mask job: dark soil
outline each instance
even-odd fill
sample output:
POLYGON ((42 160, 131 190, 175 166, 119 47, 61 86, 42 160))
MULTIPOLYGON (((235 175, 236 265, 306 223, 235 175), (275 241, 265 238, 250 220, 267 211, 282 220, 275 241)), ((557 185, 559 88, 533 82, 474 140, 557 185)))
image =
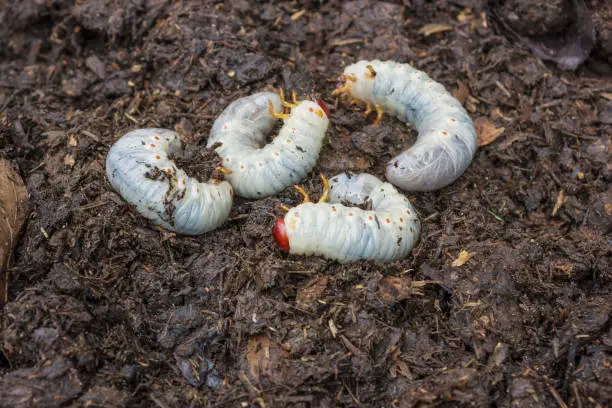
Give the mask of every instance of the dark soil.
MULTIPOLYGON (((506 37, 488 16, 485 1, 324 2, 316 1, 267 3, 242 0, 219 2, 145 0, 19 0, 0 7, 0 154, 18 165, 29 191, 31 212, 15 256, 0 337, 0 407, 175 407, 180 406, 227 407, 388 407, 395 406, 612 407, 612 299, 610 267, 612 219, 612 78, 594 70, 590 60, 576 71, 563 71, 506 37), (332 121, 318 167, 302 184, 315 197, 321 190, 318 172, 331 176, 343 170, 367 171, 382 178, 386 161, 415 140, 411 129, 388 115, 377 128, 359 107, 336 103, 331 93, 344 66, 359 59, 409 61, 452 90, 459 89, 473 118, 485 117, 504 133, 494 142, 481 148, 467 172, 451 186, 436 192, 408 194, 424 221, 424 231, 411 258, 393 263, 362 262, 344 265, 314 257, 285 256, 275 245, 270 231, 281 204, 294 205, 301 199, 294 189, 259 201, 237 200, 227 225, 201 237, 176 236, 153 227, 112 191, 104 172, 105 154, 118 136, 138 127, 176 128, 193 146, 195 164, 201 158, 212 121, 230 101, 268 87, 317 92, 331 109, 332 121), (427 23, 451 24, 452 29, 425 37, 419 30, 427 23), (474 254, 463 266, 451 266, 462 250, 474 254)), ((612 9, 605 0, 590 0, 598 33, 599 68, 610 56, 612 9)), ((515 15, 545 24, 547 34, 568 22, 554 14, 567 9, 559 1, 531 13, 514 9, 515 15)), ((501 14, 522 2, 508 1, 501 14)))

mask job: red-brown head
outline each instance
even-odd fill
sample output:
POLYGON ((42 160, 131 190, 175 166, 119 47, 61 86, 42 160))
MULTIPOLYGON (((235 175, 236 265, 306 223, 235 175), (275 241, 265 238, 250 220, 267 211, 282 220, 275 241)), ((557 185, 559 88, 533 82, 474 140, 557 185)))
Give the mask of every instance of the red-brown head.
POLYGON ((321 108, 329 119, 330 116, 329 111, 327 107, 324 102, 320 99, 314 99, 314 100, 321 108))
POLYGON ((283 219, 279 218, 275 223, 273 229, 273 234, 276 242, 281 249, 288 252, 290 250, 289 239, 287 235, 285 224, 283 219))

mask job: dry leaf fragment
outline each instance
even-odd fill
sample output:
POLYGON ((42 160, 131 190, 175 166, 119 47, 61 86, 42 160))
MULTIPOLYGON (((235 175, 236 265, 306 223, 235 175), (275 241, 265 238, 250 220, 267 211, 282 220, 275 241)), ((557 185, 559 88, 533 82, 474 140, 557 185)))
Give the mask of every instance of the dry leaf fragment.
POLYGON ((458 88, 453 91, 453 96, 463 105, 466 101, 470 93, 469 89, 466 84, 459 80, 457 80, 457 82, 458 88))
POLYGON ((488 118, 483 116, 478 118, 474 121, 474 126, 475 124, 477 134, 478 146, 485 146, 493 142, 504 132, 505 128, 497 128, 488 118))
POLYGON ((330 330, 333 337, 336 338, 336 336, 338 332, 338 330, 333 320, 331 319, 329 319, 328 324, 330 330))
POLYGON ((563 189, 559 191, 555 205, 552 212, 552 216, 554 217, 563 204, 567 201, 567 198, 564 193, 563 189))
POLYGON ((454 267, 458 267, 463 265, 475 255, 475 252, 470 252, 463 250, 462 250, 457 258, 452 262, 452 266, 454 267))
POLYGON ((422 34, 427 37, 433 34, 450 30, 454 29, 453 28, 453 26, 446 24, 432 23, 424 26, 417 33, 422 34))

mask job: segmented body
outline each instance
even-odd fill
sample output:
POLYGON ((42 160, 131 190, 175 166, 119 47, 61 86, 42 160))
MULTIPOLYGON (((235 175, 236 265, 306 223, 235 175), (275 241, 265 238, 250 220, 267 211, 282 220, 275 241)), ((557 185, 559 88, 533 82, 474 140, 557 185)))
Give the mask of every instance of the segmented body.
POLYGON ((266 137, 271 131, 276 120, 269 111, 269 101, 273 103, 274 111, 279 115, 283 110, 279 96, 273 93, 263 92, 233 101, 215 121, 207 144, 208 148, 220 144, 215 150, 223 160, 223 166, 232 172, 227 178, 234 188, 237 195, 247 198, 260 198, 277 193, 303 179, 314 166, 318 158, 329 122, 327 111, 322 102, 302 101, 292 108, 290 116, 286 118, 278 135, 269 143, 265 145, 266 137))
POLYGON ((331 192, 327 203, 305 203, 292 208, 283 219, 278 221, 274 233, 277 241, 282 248, 281 229, 283 223, 286 236, 285 248, 292 254, 317 255, 342 262, 366 259, 388 261, 404 258, 410 253, 420 233, 420 222, 409 200, 392 186, 369 174, 349 175, 342 173, 330 179, 331 192), (370 203, 372 210, 365 210, 355 207, 346 207, 342 202, 358 205, 370 203))
POLYGON ((123 136, 112 146, 107 155, 106 166, 107 176, 113 188, 129 203, 135 205, 138 212, 145 217, 168 230, 189 235, 198 235, 212 230, 223 224, 228 217, 231 208, 233 197, 232 186, 227 182, 210 181, 202 183, 187 175, 184 171, 176 166, 169 156, 180 157, 183 151, 180 139, 176 132, 164 129, 149 128, 132 131, 123 136))
POLYGON ((476 133, 472 120, 459 101, 448 92, 443 85, 431 79, 428 75, 405 64, 388 61, 360 61, 345 68, 344 75, 347 80, 344 91, 351 97, 379 107, 403 121, 412 123, 418 131, 418 137, 415 144, 391 160, 387 166, 386 175, 387 180, 404 190, 411 191, 432 191, 450 184, 462 174, 472 161, 477 147, 476 133))

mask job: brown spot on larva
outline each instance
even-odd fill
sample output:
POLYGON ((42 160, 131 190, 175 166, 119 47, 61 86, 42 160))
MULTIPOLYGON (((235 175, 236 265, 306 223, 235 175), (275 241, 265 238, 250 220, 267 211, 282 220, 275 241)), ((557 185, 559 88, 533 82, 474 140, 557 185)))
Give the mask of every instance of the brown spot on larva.
POLYGON ((324 118, 323 117, 324 114, 322 110, 317 110, 316 115, 320 117, 320 118, 324 118))
POLYGON ((262 162, 258 162, 258 166, 261 167, 263 166, 263 163, 262 162))
POLYGON ((412 232, 414 231, 412 226, 409 228, 411 233, 412 232))
POLYGON ((445 131, 440 132, 443 134, 441 135, 445 135, 445 136, 449 134, 445 131))
POLYGON ((295 217, 299 217, 299 212, 297 211, 295 211, 294 214, 295 217))
POLYGON ((182 180, 182 184, 185 185, 186 185, 186 180, 182 180))
POLYGON ((226 158, 226 162, 230 163, 228 162, 230 162, 230 158, 226 158))
POLYGON ((348 216, 353 216, 353 214, 354 213, 350 212, 349 211, 348 216))
POLYGON ((331 206, 332 212, 336 212, 336 207, 332 206, 332 208, 331 206))
POLYGON ((400 222, 403 222, 404 221, 402 217, 399 218, 400 222))
POLYGON ((150 144, 151 149, 152 148, 155 148, 157 146, 154 144, 150 144))
POLYGON ((160 160, 159 159, 161 158, 160 155, 156 155, 156 159, 160 160))
POLYGON ((407 208, 406 212, 409 216, 411 213, 412 212, 408 209, 407 208))
POLYGON ((224 124, 223 128, 226 129, 228 128, 228 125, 226 124, 224 124))
POLYGON ((373 217, 372 216, 368 216, 368 217, 369 220, 373 220, 373 217))
POLYGON ((245 167, 242 163, 240 166, 241 169, 244 169, 245 167))
POLYGON ((453 122, 456 122, 456 119, 454 118, 449 119, 453 122))
POLYGON ((170 174, 172 174, 172 169, 167 169, 167 173, 170 174))
POLYGON ((198 187, 197 190, 196 190, 198 194, 200 191, 200 190, 198 187))
POLYGON ((155 135, 157 136, 154 136, 155 141, 156 140, 160 140, 159 136, 155 135))
POLYGON ((279 152, 274 152, 275 157, 276 156, 279 156, 279 152))
POLYGON ((311 106, 309 109, 310 112, 313 112, 314 110, 311 106))
POLYGON ((386 223, 390 223, 392 221, 388 218, 384 221, 386 221, 386 223))

